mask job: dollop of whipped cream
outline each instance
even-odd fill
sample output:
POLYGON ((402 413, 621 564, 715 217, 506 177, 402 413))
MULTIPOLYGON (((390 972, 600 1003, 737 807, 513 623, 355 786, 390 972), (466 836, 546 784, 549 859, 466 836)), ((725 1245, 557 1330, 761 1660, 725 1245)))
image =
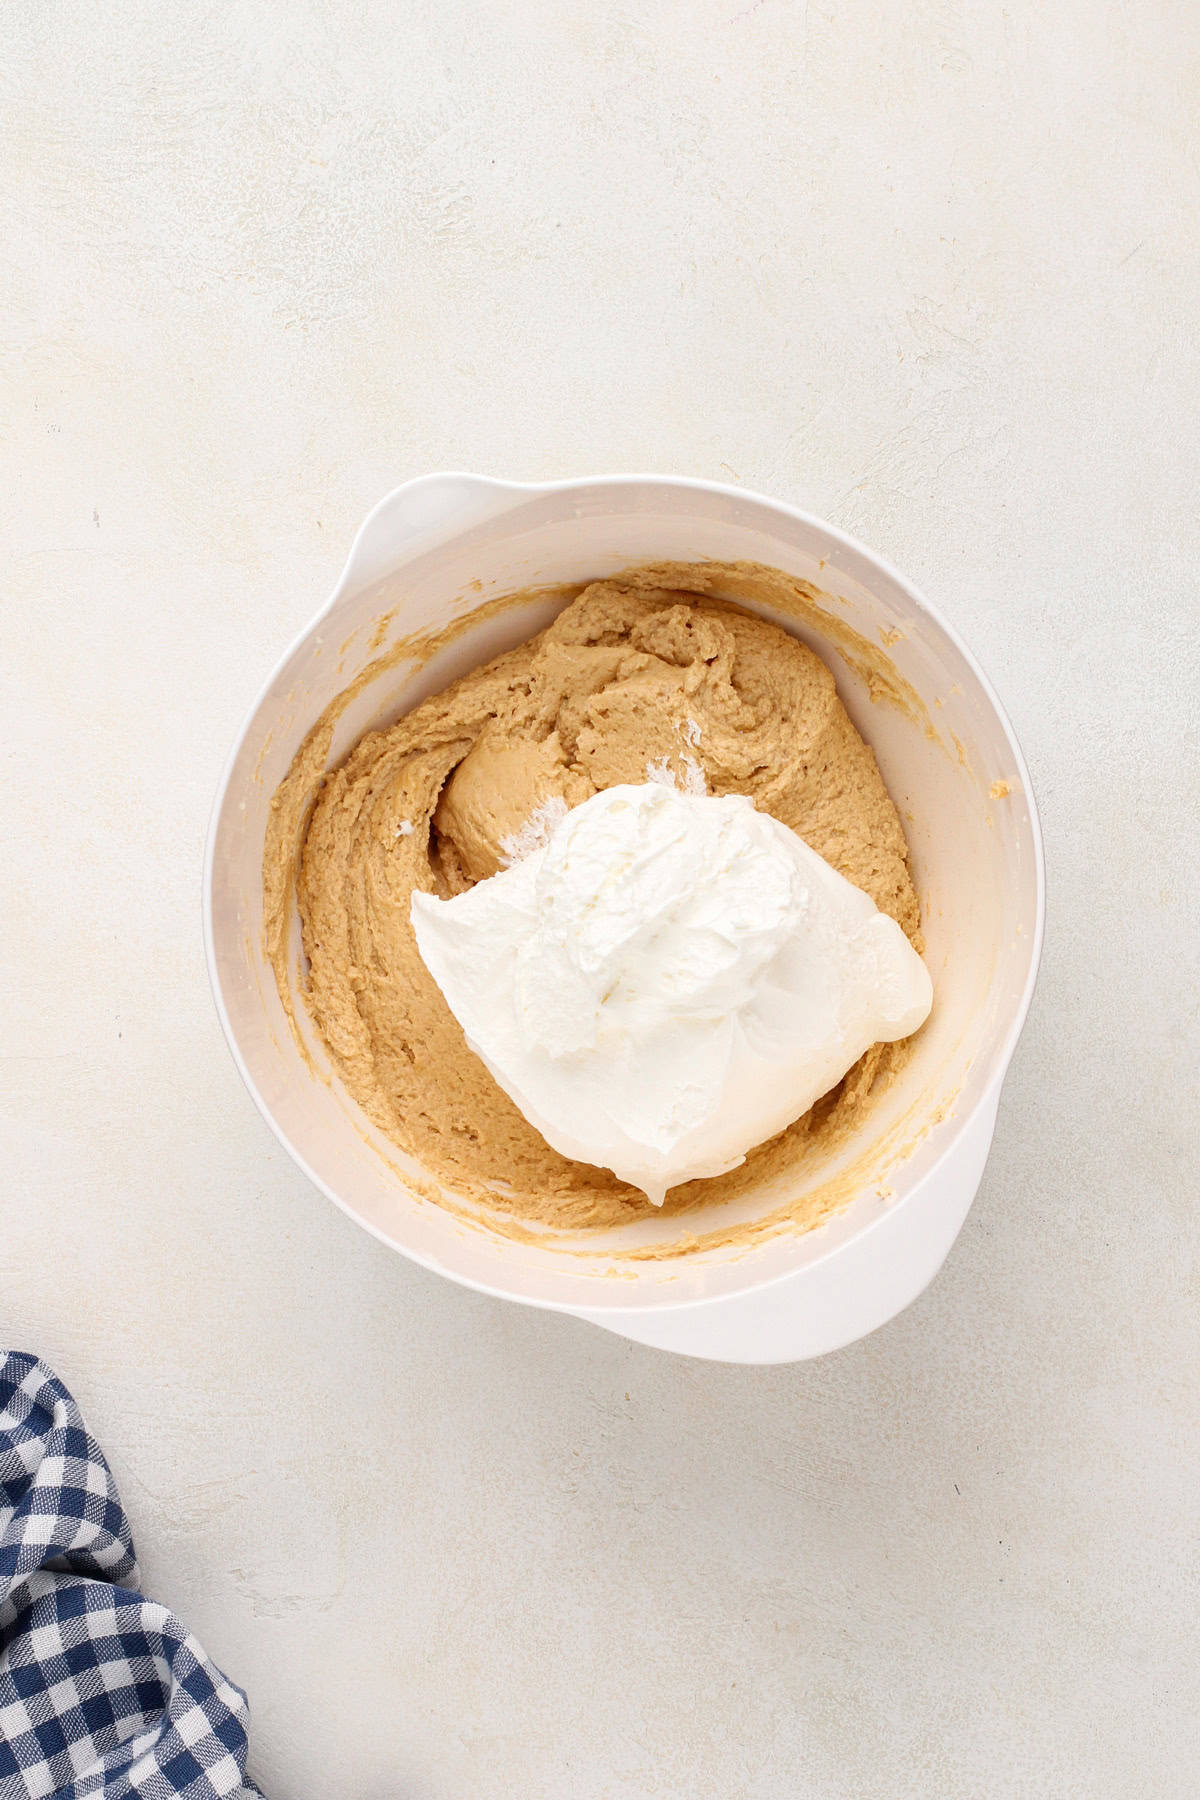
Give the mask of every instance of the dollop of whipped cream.
POLYGON ((750 1148, 781 1131, 831 1088, 874 1042, 903 1040, 922 1024, 933 1003, 929 973, 899 926, 792 831, 740 796, 712 797, 653 782, 601 790, 557 822, 543 848, 449 901, 415 891, 410 912, 419 951, 476 1054, 548 1144, 569 1158, 608 1168, 659 1204, 674 1185, 736 1168, 750 1148))

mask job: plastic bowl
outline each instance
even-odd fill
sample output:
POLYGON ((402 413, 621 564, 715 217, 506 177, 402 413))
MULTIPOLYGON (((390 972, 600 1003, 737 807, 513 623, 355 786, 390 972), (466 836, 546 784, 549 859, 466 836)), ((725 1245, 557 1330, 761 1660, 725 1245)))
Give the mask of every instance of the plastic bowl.
POLYGON ((843 533, 788 506, 738 489, 669 477, 625 476, 525 485, 446 473, 408 482, 379 504, 361 528, 335 593, 269 678, 232 752, 214 810, 205 868, 205 935, 215 1001, 235 1060, 264 1117, 307 1176, 365 1229, 418 1262, 472 1288, 587 1319, 635 1340, 698 1356, 761 1364, 815 1356, 867 1334, 915 1299, 937 1271, 962 1224, 983 1172, 1003 1080, 1032 996, 1043 930, 1044 874, 1039 826, 1024 760, 995 694, 960 638, 896 571, 843 533), (829 1161, 725 1207, 603 1232, 517 1242, 427 1198, 428 1178, 367 1122, 310 1039, 306 1057, 289 1027, 263 947, 262 856, 270 799, 304 737, 332 699, 401 640, 462 626, 432 659, 392 660, 340 716, 329 758, 334 765, 364 730, 392 720, 463 672, 544 627, 557 608, 547 597, 480 618, 487 601, 534 586, 585 581, 660 559, 767 563, 820 589, 816 606, 800 619, 754 606, 818 649, 834 671, 844 704, 875 751, 890 792, 905 817, 935 990, 935 1009, 898 1081, 866 1113, 859 1141, 829 1161), (808 1232, 784 1225, 747 1232, 805 1189, 820 1186, 841 1204, 834 1217, 808 1232), (684 1229, 701 1234, 740 1227, 741 1240, 660 1257, 684 1229), (885 643, 896 682, 880 686, 855 645, 885 643))

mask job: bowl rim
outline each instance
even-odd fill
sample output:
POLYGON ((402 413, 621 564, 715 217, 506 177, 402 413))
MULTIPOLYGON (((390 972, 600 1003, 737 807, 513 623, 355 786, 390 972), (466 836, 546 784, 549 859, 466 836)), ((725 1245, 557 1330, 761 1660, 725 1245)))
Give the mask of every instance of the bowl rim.
MULTIPOLYGON (((472 1290, 547 1311, 615 1318, 679 1312, 744 1300, 747 1295, 805 1275, 864 1240, 915 1198, 917 1191, 932 1182, 987 1106, 995 1104, 1032 1004, 1044 945, 1046 904, 1045 850, 1038 806, 1028 766, 1006 710, 986 672, 954 626, 896 566, 858 538, 805 509, 741 485, 659 473, 625 473, 572 477, 544 482, 518 482, 458 469, 426 473, 392 487, 370 510, 357 530, 340 574, 328 598, 282 651, 247 709, 224 763, 209 816, 202 870, 202 926, 209 983, 220 1026, 235 1065, 259 1113, 294 1164, 318 1190, 361 1229, 416 1264, 472 1290), (527 1295, 497 1282, 464 1274, 399 1241, 355 1210, 304 1158, 278 1123, 246 1064, 226 1006, 218 970, 212 906, 217 844, 234 771, 246 738, 285 668, 342 598, 355 571, 360 548, 377 519, 405 495, 454 483, 528 498, 565 491, 641 487, 691 491, 749 502, 813 530, 875 568, 944 634, 973 673, 1003 733, 1026 799, 1035 878, 1035 906, 1026 979, 1006 1032, 992 1056, 992 1071, 972 1106, 954 1121, 937 1156, 915 1187, 885 1213, 869 1218, 846 1238, 817 1253, 799 1269, 767 1270, 718 1294, 648 1296, 632 1304, 608 1299, 602 1291, 586 1300, 527 1295)), ((455 534, 453 515, 446 516, 446 536, 455 534)))

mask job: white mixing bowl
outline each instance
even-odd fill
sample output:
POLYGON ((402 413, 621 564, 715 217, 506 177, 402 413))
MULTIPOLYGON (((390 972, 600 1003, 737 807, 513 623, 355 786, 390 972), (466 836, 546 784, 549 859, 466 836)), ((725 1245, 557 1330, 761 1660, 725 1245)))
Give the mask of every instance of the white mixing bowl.
POLYGON ((264 1117, 307 1176, 365 1229, 422 1264, 476 1289, 584 1318, 637 1341, 707 1358, 767 1364, 818 1355, 865 1335, 914 1300, 940 1267, 975 1196, 994 1128, 1001 1085, 1030 1002, 1043 933, 1044 871, 1036 812, 1022 755, 996 697, 965 645, 899 574, 844 533, 780 503, 719 484, 662 477, 608 477, 530 486, 446 473, 409 482, 382 501, 362 526, 335 594, 270 677, 234 749, 216 802, 205 869, 205 933, 215 1000, 235 1060, 264 1117), (430 659, 395 660, 367 683, 339 719, 329 758, 332 767, 364 730, 392 720, 463 672, 544 627, 557 607, 546 598, 470 622, 488 600, 534 586, 582 581, 659 559, 767 563, 820 589, 819 610, 800 620, 755 607, 814 646, 831 665, 847 709, 873 748, 909 835, 936 1001, 902 1076, 867 1112, 859 1141, 826 1163, 724 1207, 573 1238, 514 1241, 415 1192, 419 1170, 375 1131, 341 1087, 313 1038, 306 1060, 288 1024, 263 947, 262 856, 270 799, 304 737, 332 699, 399 641, 465 620, 464 629, 430 659), (846 1202, 828 1222, 806 1232, 781 1224, 754 1236, 744 1227, 817 1186, 846 1202), (889 704, 848 633, 886 649, 909 703, 889 704), (741 1240, 660 1258, 659 1248, 717 1227, 743 1227, 741 1240))

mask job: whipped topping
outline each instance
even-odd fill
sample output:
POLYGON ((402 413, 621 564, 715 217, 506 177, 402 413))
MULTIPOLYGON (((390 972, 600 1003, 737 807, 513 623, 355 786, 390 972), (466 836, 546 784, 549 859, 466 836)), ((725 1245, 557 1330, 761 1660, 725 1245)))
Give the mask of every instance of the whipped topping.
POLYGON ((748 1151, 805 1113, 875 1042, 903 1040, 922 1024, 933 1002, 929 973, 899 926, 789 829, 740 796, 712 797, 658 782, 605 789, 557 820, 544 846, 450 901, 414 891, 411 912, 418 949, 474 1050, 536 1130, 562 1155, 610 1169, 660 1205, 669 1187, 736 1168, 748 1151))
POLYGON ((500 844, 502 866, 508 868, 547 844, 555 826, 568 815, 567 799, 555 793, 536 806, 518 830, 502 838, 500 844))
POLYGON ((701 765, 691 755, 684 755, 678 759, 681 767, 677 770, 667 755, 646 764, 646 778, 648 782, 681 790, 691 795, 705 795, 707 791, 707 781, 701 765))

